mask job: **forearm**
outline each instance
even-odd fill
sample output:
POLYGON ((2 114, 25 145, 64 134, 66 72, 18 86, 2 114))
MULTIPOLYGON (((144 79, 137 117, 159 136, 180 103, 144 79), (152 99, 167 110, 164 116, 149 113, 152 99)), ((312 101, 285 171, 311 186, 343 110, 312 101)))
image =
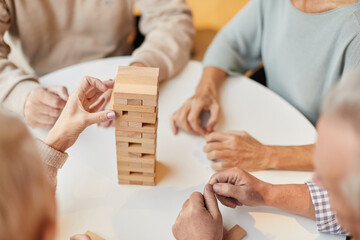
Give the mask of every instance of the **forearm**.
POLYGON ((315 220, 315 212, 308 186, 305 184, 288 184, 284 185, 269 185, 266 191, 265 198, 265 205, 273 207, 292 213, 304 216, 315 220))
POLYGON ((204 68, 202 77, 196 89, 195 94, 212 94, 213 96, 217 96, 220 88, 227 76, 226 72, 216 67, 209 66, 204 68))
POLYGON ((309 145, 291 146, 269 146, 271 145, 266 146, 266 158, 269 163, 268 164, 269 168, 274 169, 279 169, 302 170, 313 170, 313 164, 314 144, 309 145))
POLYGON ((170 78, 182 70, 182 68, 189 62, 194 32, 194 28, 192 22, 192 16, 189 8, 184 0, 137 0, 136 5, 142 13, 139 26, 141 33, 146 36, 145 40, 140 47, 133 52, 132 56, 134 62, 140 62, 148 66, 160 68, 160 81, 170 78))

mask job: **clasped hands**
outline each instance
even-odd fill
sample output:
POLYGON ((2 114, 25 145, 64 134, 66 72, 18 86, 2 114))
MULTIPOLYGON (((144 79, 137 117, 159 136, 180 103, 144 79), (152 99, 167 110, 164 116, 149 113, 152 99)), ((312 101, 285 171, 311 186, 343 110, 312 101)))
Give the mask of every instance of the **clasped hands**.
POLYGON ((244 205, 249 206, 261 206, 270 205, 270 199, 269 195, 272 185, 256 178, 240 168, 233 168, 216 173, 213 175, 204 189, 203 194, 196 192, 191 195, 189 199, 185 201, 181 210, 172 229, 175 238, 179 240, 186 239, 200 239, 221 240, 223 237, 223 227, 222 216, 219 209, 216 198, 225 206, 233 208, 244 205))

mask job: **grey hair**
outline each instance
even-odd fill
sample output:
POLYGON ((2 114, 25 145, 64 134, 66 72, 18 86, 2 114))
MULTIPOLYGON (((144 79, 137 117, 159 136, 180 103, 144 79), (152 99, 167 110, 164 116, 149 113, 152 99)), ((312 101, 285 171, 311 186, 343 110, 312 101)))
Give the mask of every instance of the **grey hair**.
POLYGON ((347 176, 346 175, 340 185, 341 189, 345 195, 350 201, 356 211, 357 215, 360 216, 360 67, 355 69, 352 69, 345 73, 338 83, 327 95, 322 106, 322 114, 335 118, 340 119, 353 128, 358 140, 359 145, 354 165, 355 169, 352 169, 347 176))

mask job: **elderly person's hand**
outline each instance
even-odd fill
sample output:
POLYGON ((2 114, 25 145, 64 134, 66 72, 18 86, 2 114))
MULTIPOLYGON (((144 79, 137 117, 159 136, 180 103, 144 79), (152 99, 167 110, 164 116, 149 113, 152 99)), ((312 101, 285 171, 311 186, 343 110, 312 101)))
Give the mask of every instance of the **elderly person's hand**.
POLYGON ((213 185, 213 189, 219 200, 223 205, 233 208, 244 205, 249 206, 261 206, 266 205, 267 195, 272 185, 268 183, 262 181, 256 178, 255 177, 239 168, 234 168, 226 170, 217 173, 212 176, 209 182, 209 184, 213 185))
POLYGON ((172 114, 171 119, 171 128, 174 134, 177 134, 179 129, 183 130, 189 133, 196 134, 200 134, 204 135, 208 131, 212 131, 218 119, 220 107, 218 101, 214 95, 208 94, 196 94, 187 100, 179 110, 172 114), (201 125, 200 115, 202 111, 206 111, 210 112, 210 117, 204 129, 201 125))
POLYGON ((206 143, 203 149, 206 154, 207 152, 207 158, 213 161, 219 159, 225 160, 225 162, 217 162, 212 165, 212 168, 217 171, 229 168, 236 167, 240 167, 249 171, 252 170, 261 170, 270 168, 270 164, 269 159, 267 155, 267 147, 245 132, 240 132, 233 131, 224 133, 220 132, 214 132, 209 134, 205 137, 206 143))
POLYGON ((69 96, 66 88, 62 86, 54 86, 46 88, 39 87, 32 90, 26 99, 24 107, 24 116, 27 124, 34 128, 47 128, 51 127, 55 123, 62 111, 67 101, 69 96))
POLYGON ((172 229, 174 235, 176 239, 181 240, 189 239, 196 240, 201 240, 205 239, 210 240, 221 240, 223 236, 223 229, 222 216, 219 210, 216 198, 211 185, 207 184, 204 189, 204 195, 198 192, 194 192, 190 197, 184 204, 182 209, 172 229))
POLYGON ((111 111, 100 111, 106 101, 103 94, 113 87, 113 81, 102 82, 98 79, 91 77, 84 77, 79 86, 70 96, 67 103, 62 112, 59 118, 52 129, 50 131, 44 141, 45 143, 59 151, 63 152, 74 144, 81 132, 87 127, 96 123, 106 122, 115 118, 115 113, 111 111))
POLYGON ((213 131, 216 124, 218 120, 220 111, 220 106, 218 100, 218 94, 220 86, 226 78, 227 74, 222 70, 218 68, 214 67, 206 67, 203 72, 201 80, 196 90, 194 95, 185 102, 182 107, 171 116, 171 128, 174 134, 177 134, 179 129, 193 134, 199 134, 203 135, 207 132, 213 131), (208 119, 205 127, 201 126, 201 121, 200 116, 203 111, 210 113, 210 118, 208 119))

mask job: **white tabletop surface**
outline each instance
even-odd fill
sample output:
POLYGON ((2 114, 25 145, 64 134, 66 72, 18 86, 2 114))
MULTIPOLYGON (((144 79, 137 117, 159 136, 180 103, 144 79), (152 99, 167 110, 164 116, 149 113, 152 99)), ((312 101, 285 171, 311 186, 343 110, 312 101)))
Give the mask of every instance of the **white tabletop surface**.
MULTIPOLYGON (((107 239, 173 239, 171 228, 185 200, 195 191, 202 191, 205 184, 214 172, 211 168, 211 163, 202 151, 205 142, 202 138, 183 133, 175 137, 170 131, 169 116, 182 105, 186 99, 192 95, 201 75, 201 64, 197 62, 190 62, 183 72, 173 79, 162 84, 160 88, 157 158, 157 183, 156 187, 117 184, 117 174, 114 129, 104 129, 94 125, 85 130, 76 143, 68 152, 70 156, 64 167, 59 172, 57 194, 59 216, 58 240, 68 239, 72 235, 90 230, 107 239)), ((295 109, 275 94, 264 87, 244 77, 240 77, 227 80, 221 91, 222 118, 217 127, 218 131, 233 130, 245 130, 265 144, 293 145, 314 143, 316 136, 315 128, 295 109)), ((342 238, 318 233, 314 221, 272 208, 264 207, 255 208, 239 207, 235 210, 220 206, 225 227, 229 228, 236 224, 242 226, 248 233, 247 239, 344 239, 342 238)), ((43 85, 65 85, 71 93, 82 77, 88 75, 105 80, 115 77, 118 65, 126 65, 131 61, 130 57, 118 57, 87 62, 69 67, 44 76, 40 80, 43 85)), ((268 182, 281 184, 292 183, 303 183, 311 178, 312 172, 292 171, 261 171, 252 173, 257 177, 268 182)), ((32 130, 37 137, 44 137, 47 132, 43 130, 32 130)))

